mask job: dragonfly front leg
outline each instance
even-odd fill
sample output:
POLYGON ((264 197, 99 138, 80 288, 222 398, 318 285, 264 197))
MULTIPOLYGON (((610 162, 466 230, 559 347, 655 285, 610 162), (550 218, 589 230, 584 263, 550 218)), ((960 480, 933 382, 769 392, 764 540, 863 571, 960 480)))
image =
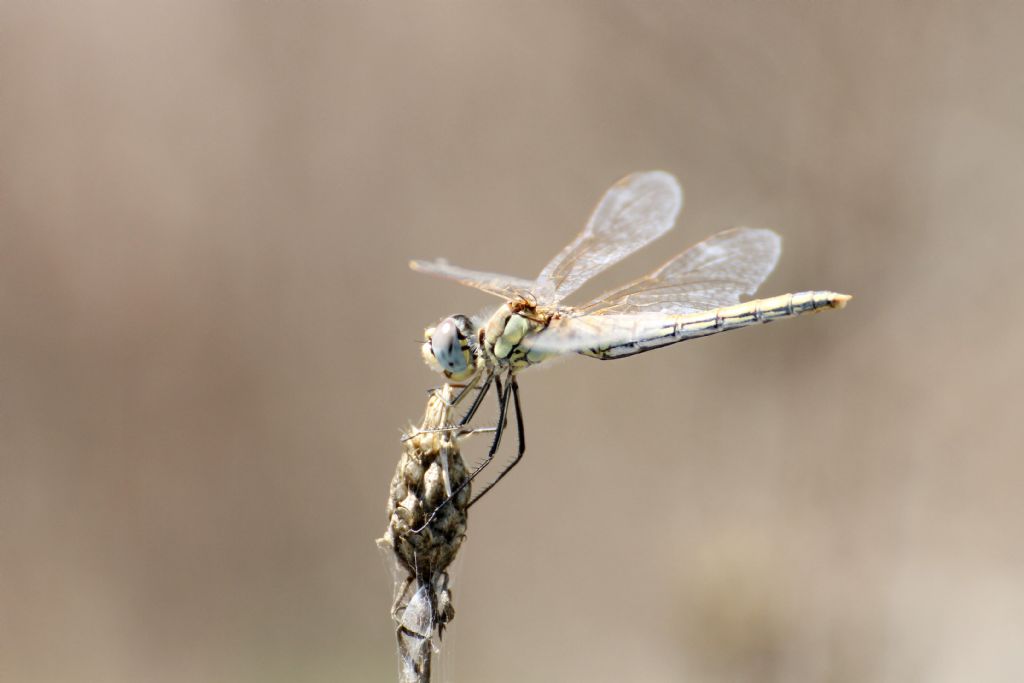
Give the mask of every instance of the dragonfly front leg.
MULTIPOLYGON (((464 384, 448 383, 447 386, 460 389, 459 393, 453 399, 441 399, 447 407, 452 407, 458 405, 471 390, 475 389, 483 373, 477 373, 469 382, 464 384)), ((430 389, 426 392, 430 395, 438 395, 442 390, 445 385, 441 385, 443 386, 430 389)), ((481 390, 486 390, 489 385, 485 385, 481 390)), ((490 375, 493 373, 488 373, 488 384, 490 381, 490 375)))
MULTIPOLYGON (((479 431, 489 431, 485 428, 469 430, 464 429, 468 423, 474 416, 489 390, 491 385, 495 378, 494 371, 489 371, 484 385, 478 388, 478 393, 466 414, 461 419, 457 425, 417 430, 409 434, 404 434, 401 439, 403 443, 413 438, 417 433, 428 433, 457 432, 461 434, 470 434, 479 431)), ((458 394, 453 398, 449 400, 442 399, 447 406, 452 407, 459 405, 469 392, 476 389, 482 374, 477 374, 471 382, 463 386, 458 394)), ((430 394, 434 395, 441 391, 443 387, 429 390, 430 394)))
MULTIPOLYGON (((514 375, 510 374, 508 381, 512 391, 512 399, 514 404, 517 424, 518 447, 516 456, 494 480, 469 501, 467 509, 477 502, 520 462, 525 452, 525 437, 524 422, 522 414, 517 381, 514 375)), ((507 409, 507 400, 500 416, 499 427, 503 426, 505 422, 505 413, 507 409)), ((497 444, 493 444, 489 458, 497 451, 497 444)), ((500 433, 496 436, 500 439, 500 433)))

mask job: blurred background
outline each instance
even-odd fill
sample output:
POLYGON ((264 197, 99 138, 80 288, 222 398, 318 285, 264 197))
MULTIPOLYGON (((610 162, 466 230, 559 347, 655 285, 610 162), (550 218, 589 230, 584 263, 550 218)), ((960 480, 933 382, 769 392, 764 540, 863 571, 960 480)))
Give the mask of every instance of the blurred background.
POLYGON ((529 447, 524 463, 475 509, 453 582, 457 617, 445 642, 445 681, 1018 681, 1024 678, 1024 481, 1020 296, 1024 155, 1023 8, 1015 3, 709 2, 254 2, 245 0, 4 2, 0 8, 0 678, 11 681, 394 681, 396 668, 388 563, 376 549, 402 429, 421 419, 427 389, 438 383, 418 355, 423 327, 453 312, 480 313, 496 299, 407 270, 408 259, 444 256, 463 266, 531 277, 579 230, 601 193, 624 173, 660 167, 680 177, 688 199, 678 229, 586 288, 579 300, 641 273, 710 233, 736 225, 774 227, 784 238, 783 258, 762 293, 832 288, 856 296, 846 310, 700 340, 614 364, 579 358, 521 377, 529 447))

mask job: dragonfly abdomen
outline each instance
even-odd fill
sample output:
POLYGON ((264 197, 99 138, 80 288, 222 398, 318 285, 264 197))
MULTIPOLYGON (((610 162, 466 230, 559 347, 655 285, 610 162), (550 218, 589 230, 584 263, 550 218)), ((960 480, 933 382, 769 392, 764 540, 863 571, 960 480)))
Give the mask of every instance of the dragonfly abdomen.
POLYGON ((682 341, 711 335, 730 330, 832 308, 843 308, 850 296, 828 291, 808 291, 755 300, 702 312, 677 316, 666 316, 665 323, 639 330, 635 338, 623 343, 587 350, 579 353, 605 360, 627 357, 682 341))

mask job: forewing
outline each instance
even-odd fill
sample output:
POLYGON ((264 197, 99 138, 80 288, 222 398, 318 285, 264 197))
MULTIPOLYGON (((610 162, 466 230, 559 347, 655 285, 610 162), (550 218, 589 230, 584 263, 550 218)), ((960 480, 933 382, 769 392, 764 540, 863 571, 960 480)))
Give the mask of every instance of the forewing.
POLYGON ((412 270, 456 281, 461 284, 476 288, 491 294, 507 299, 522 294, 533 291, 534 283, 528 280, 500 274, 475 271, 452 265, 442 259, 432 261, 412 260, 409 265, 412 270))
POLYGON ((560 301, 598 273, 621 260, 668 231, 672 227, 681 208, 683 199, 682 190, 675 178, 666 172, 654 171, 629 174, 608 190, 600 201, 583 231, 548 264, 538 277, 535 293, 541 302, 552 304, 560 301))
POLYGON ((775 267, 781 251, 781 239, 773 231, 764 229, 737 228, 718 233, 686 250, 652 273, 617 290, 610 292, 579 308, 588 314, 662 313, 669 314, 686 314, 738 303, 741 296, 753 294, 775 267))

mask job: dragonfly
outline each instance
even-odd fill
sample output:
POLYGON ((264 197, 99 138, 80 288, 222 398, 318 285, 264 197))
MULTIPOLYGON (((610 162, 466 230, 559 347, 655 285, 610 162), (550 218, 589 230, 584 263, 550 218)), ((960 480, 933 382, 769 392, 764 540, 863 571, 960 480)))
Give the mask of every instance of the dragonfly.
POLYGON ((505 429, 509 404, 514 406, 518 440, 518 451, 498 476, 471 499, 470 505, 478 501, 520 462, 525 451, 525 435, 517 375, 523 370, 556 357, 576 354, 604 360, 625 358, 687 340, 818 311, 843 308, 852 297, 831 291, 807 291, 741 302, 740 297, 753 294, 774 268, 781 253, 781 239, 773 230, 741 227, 722 231, 683 251, 647 275, 576 307, 562 302, 592 278, 671 230, 683 205, 683 191, 674 175, 661 171, 631 173, 614 184, 602 197, 584 228, 533 280, 461 268, 441 259, 433 261, 412 260, 412 270, 448 279, 502 298, 503 302, 490 317, 449 316, 426 330, 421 352, 428 365, 462 387, 457 401, 473 388, 479 391, 458 425, 463 428, 474 416, 491 386, 497 387, 498 418, 489 452, 460 486, 467 486, 493 460, 505 429))

